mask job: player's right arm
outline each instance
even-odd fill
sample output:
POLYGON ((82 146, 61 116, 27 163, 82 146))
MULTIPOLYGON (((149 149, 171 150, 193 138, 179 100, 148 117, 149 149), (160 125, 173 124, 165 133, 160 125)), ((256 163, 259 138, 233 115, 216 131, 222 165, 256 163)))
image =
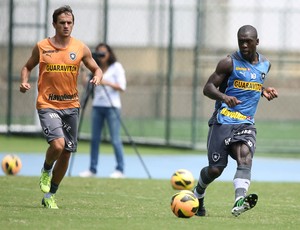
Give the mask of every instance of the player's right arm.
POLYGON ((218 62, 215 72, 210 76, 207 82, 204 87, 203 91, 204 95, 214 100, 217 100, 225 102, 229 107, 233 107, 242 102, 235 97, 231 96, 229 96, 219 90, 219 88, 224 81, 227 81, 233 70, 233 67, 232 58, 228 56, 218 62))
POLYGON ((21 79, 20 88, 20 92, 24 93, 31 88, 31 87, 30 83, 28 83, 32 69, 39 63, 39 50, 37 44, 33 49, 30 57, 26 63, 23 67, 21 71, 21 79))

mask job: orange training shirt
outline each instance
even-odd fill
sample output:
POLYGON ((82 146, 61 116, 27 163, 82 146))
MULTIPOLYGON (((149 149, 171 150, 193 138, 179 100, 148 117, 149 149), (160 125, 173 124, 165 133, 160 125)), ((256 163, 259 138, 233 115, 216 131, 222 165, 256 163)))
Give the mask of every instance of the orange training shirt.
POLYGON ((78 108, 80 106, 77 87, 77 81, 80 65, 83 55, 84 44, 80 41, 72 37, 68 46, 68 47, 62 49, 56 47, 51 43, 50 38, 46 38, 37 43, 39 50, 39 57, 40 55, 39 66, 38 91, 37 103, 36 104, 37 109, 51 108, 56 109, 78 108))

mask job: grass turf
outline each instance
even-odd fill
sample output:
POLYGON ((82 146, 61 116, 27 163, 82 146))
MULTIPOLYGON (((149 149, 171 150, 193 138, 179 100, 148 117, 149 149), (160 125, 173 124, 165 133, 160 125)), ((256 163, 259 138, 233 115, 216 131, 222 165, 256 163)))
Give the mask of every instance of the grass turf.
MULTIPOLYGON (((43 153, 47 150, 48 145, 44 137, 36 136, 29 136, 31 135, 24 136, 10 135, 12 136, 0 135, 0 141, 1 145, 0 148, 0 152, 13 153, 43 153)), ((137 145, 137 150, 142 154, 180 154, 187 153, 191 154, 196 153, 194 154, 199 154, 199 150, 188 149, 184 148, 174 148, 157 146, 153 146, 137 145)), ((78 143, 78 147, 77 152, 80 153, 89 153, 90 149, 90 141, 80 140, 78 143)), ((101 143, 101 151, 107 153, 112 153, 113 149, 110 143, 101 143)), ((129 144, 124 146, 124 150, 126 154, 135 154, 135 149, 129 144)))
MULTIPOLYGON (((6 229, 121 229, 127 230, 144 229, 176 229, 244 229, 300 229, 300 206, 298 202, 299 198, 300 183, 272 183, 252 182, 249 192, 257 192, 260 198, 256 207, 237 218, 233 217, 230 212, 233 204, 233 189, 231 183, 215 181, 208 189, 206 199, 206 207, 209 215, 203 218, 195 217, 188 219, 179 219, 171 212, 170 205, 171 196, 175 193, 168 180, 156 180, 134 179, 114 180, 110 179, 65 177, 57 194, 57 200, 60 210, 49 210, 42 207, 41 203, 42 195, 38 186, 39 177, 1 176, 0 181, 0 225, 6 229)), ((44 153, 48 145, 43 138, 10 136, 0 136, 1 152, 12 153, 44 153)), ((191 150, 168 148, 156 148, 139 146, 139 151, 143 154, 165 154, 200 153, 196 150, 191 150)), ((78 153, 89 153, 89 142, 79 142, 78 153)), ((108 153, 112 152, 110 144, 102 146, 103 151, 108 153)), ((126 153, 134 153, 132 146, 125 146, 126 153)))
MULTIPOLYGON (((8 136, 4 135, 0 135, 0 141, 1 145, 0 148, 0 152, 5 153, 42 153, 44 154, 48 146, 47 142, 43 137, 37 136, 29 136, 31 135, 23 136, 14 135, 8 136)), ((195 149, 156 146, 136 145, 138 153, 142 155, 147 154, 157 154, 155 155, 164 154, 206 154, 206 152, 195 149)), ((300 158, 299 152, 285 152, 283 153, 274 151, 274 152, 265 153, 259 152, 255 153, 255 156, 273 157, 284 158, 300 158)), ((78 143, 78 147, 77 152, 80 153, 89 154, 90 148, 90 142, 88 141, 80 140, 78 143)), ((101 143, 101 152, 108 153, 113 153, 113 149, 110 143, 101 143)), ((127 154, 136 154, 134 148, 129 144, 124 145, 124 152, 127 154)))
POLYGON ((2 176, 0 180, 1 187, 0 192, 1 201, 0 206, 0 226, 5 226, 5 229, 119 229, 127 230, 168 229, 241 229, 245 230, 250 229, 300 229, 300 206, 298 202, 300 198, 300 183, 269 183, 253 182, 249 191, 259 194, 259 200, 256 207, 236 218, 231 215, 231 210, 233 203, 233 189, 231 183, 215 181, 208 189, 206 199, 207 217, 193 217, 189 219, 177 218, 170 209, 170 198, 176 192, 172 189, 168 180, 122 179, 122 180, 90 178, 65 177, 57 194, 57 202, 60 210, 51 210, 43 208, 40 203, 43 196, 38 187, 38 177, 2 176))

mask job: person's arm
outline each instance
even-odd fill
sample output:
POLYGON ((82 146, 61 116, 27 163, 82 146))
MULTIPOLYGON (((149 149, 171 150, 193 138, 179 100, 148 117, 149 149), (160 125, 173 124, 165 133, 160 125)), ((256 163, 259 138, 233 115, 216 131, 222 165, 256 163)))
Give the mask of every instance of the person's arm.
MULTIPOLYGON (((269 101, 273 100, 273 99, 278 97, 278 93, 276 89, 272 87, 262 87, 262 89, 261 96, 266 98, 269 101)), ((271 63, 268 70, 268 72, 269 72, 271 68, 271 63)))
POLYGON ((39 52, 37 44, 33 49, 32 52, 31 56, 23 67, 21 71, 21 81, 19 89, 20 89, 20 92, 24 93, 31 88, 31 87, 30 83, 28 83, 32 69, 39 63, 39 52))
POLYGON ((219 100, 225 102, 229 107, 233 107, 242 102, 235 97, 226 95, 219 90, 219 88, 224 81, 228 79, 229 75, 230 76, 233 69, 233 65, 231 57, 228 56, 220 61, 219 62, 214 73, 210 76, 207 82, 204 87, 203 91, 204 95, 214 100, 219 100))
POLYGON ((114 82, 103 80, 102 80, 101 84, 109 86, 115 90, 117 91, 124 92, 126 89, 126 82, 125 71, 123 67, 120 63, 117 63, 113 65, 112 68, 114 68, 114 76, 116 77, 116 81, 114 82))
POLYGON ((112 88, 117 91, 122 91, 123 92, 124 91, 120 86, 119 84, 110 82, 111 81, 102 80, 101 83, 102 85, 106 85, 111 87, 112 88))
POLYGON ((93 73, 93 78, 89 82, 95 85, 100 85, 103 77, 103 73, 99 66, 98 66, 96 62, 92 57, 92 55, 90 50, 85 44, 83 52, 83 58, 82 60, 85 66, 93 73))
POLYGON ((82 63, 80 66, 80 71, 81 83, 83 87, 86 87, 89 82, 90 79, 89 72, 85 65, 82 63))
POLYGON ((273 99, 278 97, 278 93, 276 89, 272 87, 267 87, 262 89, 262 93, 261 95, 267 99, 269 101, 273 100, 273 99))

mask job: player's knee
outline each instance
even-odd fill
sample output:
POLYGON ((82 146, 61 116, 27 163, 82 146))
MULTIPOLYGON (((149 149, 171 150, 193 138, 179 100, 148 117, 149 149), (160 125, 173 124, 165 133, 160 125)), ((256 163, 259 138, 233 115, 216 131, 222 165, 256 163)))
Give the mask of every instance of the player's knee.
POLYGON ((50 145, 52 149, 53 149, 57 152, 61 152, 63 151, 65 147, 65 143, 64 138, 58 138, 60 139, 56 139, 52 141, 51 141, 50 145))
POLYGON ((210 177, 214 178, 214 179, 219 177, 222 173, 224 169, 223 167, 210 167, 209 169, 209 173, 210 177))

